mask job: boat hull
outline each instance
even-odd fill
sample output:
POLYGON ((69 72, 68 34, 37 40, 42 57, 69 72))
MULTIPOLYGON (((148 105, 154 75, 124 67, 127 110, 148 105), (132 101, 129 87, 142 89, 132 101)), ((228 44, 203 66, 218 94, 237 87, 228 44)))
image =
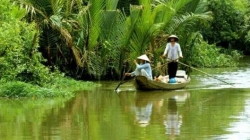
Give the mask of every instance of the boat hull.
POLYGON ((149 80, 144 76, 136 76, 135 79, 134 84, 137 90, 173 90, 185 88, 190 81, 190 78, 188 78, 181 82, 173 83, 165 83, 157 81, 149 80))

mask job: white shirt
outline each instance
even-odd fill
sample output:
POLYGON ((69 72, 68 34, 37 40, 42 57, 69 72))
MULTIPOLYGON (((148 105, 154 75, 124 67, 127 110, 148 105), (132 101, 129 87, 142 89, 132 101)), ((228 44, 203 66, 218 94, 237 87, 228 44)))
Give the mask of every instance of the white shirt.
POLYGON ((182 57, 182 53, 179 43, 175 42, 174 46, 171 45, 171 43, 167 43, 166 47, 164 51, 164 54, 162 55, 166 56, 167 54, 167 61, 171 61, 176 60, 176 62, 178 58, 181 57, 182 57))

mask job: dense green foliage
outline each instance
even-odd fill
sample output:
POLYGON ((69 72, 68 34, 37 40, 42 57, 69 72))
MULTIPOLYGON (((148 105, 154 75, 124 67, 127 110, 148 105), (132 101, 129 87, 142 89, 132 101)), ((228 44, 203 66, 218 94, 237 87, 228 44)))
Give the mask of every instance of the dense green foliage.
POLYGON ((10 3, 5 3, 9 1, 4 0, 5 4, 1 5, 0 17, 2 17, 1 21, 2 23, 0 27, 0 41, 1 39, 0 46, 1 46, 0 53, 0 75, 1 79, 5 79, 7 81, 17 80, 32 83, 30 84, 42 85, 46 83, 51 81, 53 77, 47 76, 50 74, 49 69, 40 63, 43 59, 37 49, 38 47, 37 41, 38 37, 38 33, 34 23, 30 23, 30 24, 26 22, 21 20, 25 15, 25 9, 20 9, 16 6, 10 5, 10 3))
POLYGON ((11 98, 28 97, 40 98, 51 97, 65 97, 70 98, 68 97, 73 97, 76 91, 83 90, 89 90, 94 88, 97 84, 95 84, 91 82, 81 82, 68 78, 58 77, 54 79, 54 83, 48 83, 44 86, 43 87, 36 85, 28 83, 18 81, 14 81, 10 82, 11 81, 3 81, 5 80, 0 81, 0 97, 7 97, 11 98))
MULTIPOLYGON (((30 43, 37 39, 39 40, 39 44, 32 44, 33 48, 38 48, 42 55, 47 60, 42 62, 51 69, 58 68, 69 76, 79 79, 117 79, 129 66, 123 65, 126 62, 133 66, 133 61, 138 56, 145 53, 151 58, 153 67, 160 61, 162 61, 160 57, 166 45, 166 38, 171 34, 176 34, 179 38, 184 55, 183 63, 184 62, 197 67, 213 67, 236 66, 240 54, 233 48, 248 49, 243 45, 248 43, 247 38, 247 20, 244 16, 248 10, 247 8, 237 12, 236 7, 244 7, 239 1, 235 1, 235 7, 228 1, 222 1, 214 0, 210 1, 194 0, 171 0, 167 1, 155 0, 122 1, 116 0, 77 0, 73 1, 61 0, 18 0, 12 2, 27 10, 26 20, 32 25, 39 29, 39 33, 34 32, 29 38, 30 43), (218 49, 218 45, 229 48, 229 50, 218 49), (246 38, 245 42, 239 42, 242 38, 246 38), (242 48, 235 45, 243 46, 242 48)), ((28 75, 32 70, 31 79, 39 79, 40 77, 36 77, 36 70, 21 69, 18 75, 28 75)), ((42 76, 41 80, 47 81, 42 76)), ((35 59, 42 59, 40 56, 35 59)), ((43 73, 49 72, 46 69, 43 73)), ((18 78, 26 81, 27 79, 18 78)), ((34 69, 39 67, 37 65, 34 69)))
POLYGON ((211 12, 197 10, 197 8, 202 9, 203 3, 199 1, 184 0, 170 1, 149 1, 140 0, 135 3, 139 5, 131 5, 129 12, 124 13, 120 10, 117 10, 118 7, 122 9, 128 5, 131 1, 122 2, 117 0, 89 0, 84 2, 78 1, 67 2, 67 1, 44 1, 39 2, 35 1, 19 0, 18 2, 21 6, 25 5, 28 12, 30 13, 27 18, 31 21, 35 21, 42 32, 40 39, 40 49, 45 57, 48 61, 47 65, 57 66, 68 75, 84 79, 91 78, 106 79, 106 77, 116 77, 123 68, 123 64, 126 60, 130 63, 138 56, 144 53, 148 53, 153 60, 153 64, 156 64, 163 50, 166 43, 166 37, 170 34, 178 34, 183 43, 189 39, 187 36, 200 29, 192 27, 206 25, 212 19, 211 12), (36 15, 32 16, 33 11, 36 15))
POLYGON ((247 7, 246 14, 244 18, 245 24, 244 28, 245 30, 244 29, 246 36, 245 34, 244 38, 241 39, 244 41, 245 41, 245 45, 249 47, 247 47, 246 46, 245 51, 250 52, 250 46, 249 48, 250 44, 250 9, 249 11, 250 7, 250 1, 248 1, 247 7))
POLYGON ((28 23, 22 20, 26 14, 26 10, 19 7, 11 4, 8 0, 3 0, 0 6, 0 81, 0 90, 0 96, 11 97, 47 97, 66 96, 70 96, 74 95, 73 91, 82 88, 91 87, 92 83, 84 83, 64 78, 63 74, 61 74, 55 70, 54 72, 51 72, 49 68, 43 65, 44 60, 41 54, 38 50, 38 46, 39 32, 36 27, 36 23, 28 23))
POLYGON ((209 10, 213 12, 214 19, 211 24, 210 27, 205 29, 202 34, 203 34, 204 38, 210 43, 214 43, 219 46, 221 46, 225 48, 230 48, 240 50, 246 52, 244 53, 248 53, 250 52, 249 41, 249 32, 249 28, 245 28, 250 25, 247 21, 249 17, 249 13, 247 16, 247 12, 249 12, 249 5, 246 0, 209 0, 208 2, 207 0, 208 10, 209 10))
POLYGON ((183 51, 184 54, 190 54, 185 56, 185 62, 196 67, 234 67, 238 65, 238 61, 242 56, 238 51, 234 50, 230 50, 217 47, 215 44, 209 44, 203 40, 203 39, 201 34, 197 32, 198 33, 194 33, 190 36, 190 40, 188 40, 183 51))

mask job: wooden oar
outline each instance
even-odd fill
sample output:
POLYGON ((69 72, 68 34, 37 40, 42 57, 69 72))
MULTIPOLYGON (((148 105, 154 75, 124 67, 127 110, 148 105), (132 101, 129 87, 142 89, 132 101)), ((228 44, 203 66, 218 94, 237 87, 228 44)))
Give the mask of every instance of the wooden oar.
POLYGON ((115 92, 119 87, 120 85, 124 83, 125 82, 123 82, 126 76, 124 75, 122 79, 115 89, 115 92))
MULTIPOLYGON (((125 72, 124 75, 122 79, 115 89, 115 92, 119 87, 120 85, 126 82, 127 81, 124 82, 125 77, 126 78, 125 72)), ((131 68, 131 66, 128 71, 126 72, 129 72, 131 68)), ((133 78, 132 77, 132 79, 133 79, 133 78)), ((129 81, 129 80, 128 79, 128 81, 129 81)))
POLYGON ((127 80, 122 82, 121 84, 127 83, 128 82, 134 79, 135 76, 131 76, 133 77, 129 77, 131 78, 127 80))
POLYGON ((126 76, 125 73, 122 79, 115 89, 115 92, 119 87, 120 85, 124 83, 125 82, 123 82, 126 76))
POLYGON ((220 81, 230 85, 233 86, 232 83, 229 83, 216 77, 212 75, 207 73, 195 68, 183 63, 179 61, 177 62, 185 66, 190 67, 190 68, 200 72, 214 78, 215 79, 219 80, 220 81))

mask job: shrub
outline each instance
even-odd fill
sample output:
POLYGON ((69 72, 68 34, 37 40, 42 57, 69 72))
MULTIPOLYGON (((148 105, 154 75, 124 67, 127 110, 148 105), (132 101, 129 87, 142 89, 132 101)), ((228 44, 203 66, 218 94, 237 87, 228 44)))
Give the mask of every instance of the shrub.
POLYGON ((51 77, 49 69, 40 63, 44 60, 41 55, 38 51, 38 39, 39 33, 34 23, 28 23, 21 20, 25 15, 25 10, 18 7, 10 3, 9 0, 2 0, 2 4, 0 7, 0 41, 1 39, 0 46, 0 78, 8 80, 8 81, 17 80, 26 82, 42 86, 44 83, 51 82, 53 77, 51 77))
POLYGON ((184 59, 187 63, 197 67, 232 67, 237 66, 239 60, 242 55, 241 54, 241 53, 235 50, 229 49, 225 49, 215 45, 216 44, 209 44, 203 40, 201 35, 194 34, 189 41, 183 50, 183 54, 184 52, 185 59, 184 59), (185 56, 185 54, 190 54, 187 56, 185 56))

